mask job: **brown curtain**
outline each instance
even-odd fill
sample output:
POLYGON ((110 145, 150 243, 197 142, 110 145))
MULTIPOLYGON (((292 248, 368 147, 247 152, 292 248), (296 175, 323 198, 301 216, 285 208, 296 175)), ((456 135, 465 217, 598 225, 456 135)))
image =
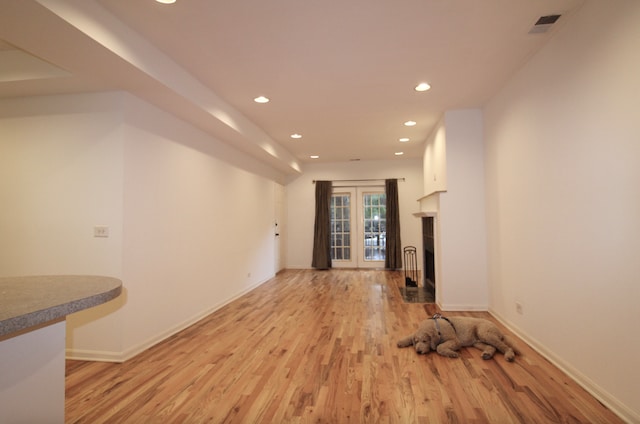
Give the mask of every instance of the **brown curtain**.
POLYGON ((386 204, 386 240, 385 263, 385 268, 390 269, 398 269, 402 268, 402 253, 400 231, 399 206, 398 195, 398 184, 397 179, 387 179, 385 182, 386 204))
POLYGON ((314 236, 312 267, 319 269, 327 269, 331 268, 331 259, 330 250, 331 242, 330 219, 330 206, 332 191, 332 185, 331 181, 316 181, 315 186, 315 213, 314 236))

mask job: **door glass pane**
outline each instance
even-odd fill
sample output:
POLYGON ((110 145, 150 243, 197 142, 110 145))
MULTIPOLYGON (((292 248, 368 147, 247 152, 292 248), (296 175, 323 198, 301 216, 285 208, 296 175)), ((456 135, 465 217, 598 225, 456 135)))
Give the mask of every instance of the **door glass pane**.
POLYGON ((331 212, 330 210, 332 232, 331 243, 331 260, 351 260, 351 247, 350 220, 350 194, 333 194, 331 202, 331 212))
POLYGON ((364 239, 364 261, 380 261, 385 259, 386 233, 386 194, 363 194, 364 239))

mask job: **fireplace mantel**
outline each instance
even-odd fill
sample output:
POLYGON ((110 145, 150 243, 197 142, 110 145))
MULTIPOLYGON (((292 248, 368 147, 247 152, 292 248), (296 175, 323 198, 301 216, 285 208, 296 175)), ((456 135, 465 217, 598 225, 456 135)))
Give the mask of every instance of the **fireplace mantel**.
POLYGON ((439 210, 440 194, 447 192, 444 190, 439 190, 425 195, 417 200, 419 203, 419 211, 412 214, 415 216, 420 218, 423 217, 437 217, 439 210))
POLYGON ((421 211, 413 213, 413 217, 414 216, 418 218, 428 217, 432 217, 436 218, 438 214, 438 212, 436 211, 421 211))

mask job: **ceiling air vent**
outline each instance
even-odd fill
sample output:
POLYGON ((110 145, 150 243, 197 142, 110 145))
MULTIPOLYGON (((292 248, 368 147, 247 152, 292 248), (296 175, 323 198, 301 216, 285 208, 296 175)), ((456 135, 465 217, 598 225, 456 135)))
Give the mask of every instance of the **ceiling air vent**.
POLYGON ((549 15, 540 17, 534 25, 529 32, 530 34, 543 33, 547 32, 555 22, 559 19, 561 15, 557 14, 555 15, 549 15))

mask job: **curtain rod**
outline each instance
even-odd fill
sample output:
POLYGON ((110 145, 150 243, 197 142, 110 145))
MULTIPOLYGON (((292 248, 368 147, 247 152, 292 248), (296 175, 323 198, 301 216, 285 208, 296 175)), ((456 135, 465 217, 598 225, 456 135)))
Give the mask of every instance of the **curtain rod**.
MULTIPOLYGON (((327 180, 333 183, 334 182, 362 182, 379 181, 383 181, 386 179, 381 178, 377 179, 347 179, 331 180, 327 180)), ((400 181, 404 182, 406 178, 402 177, 404 178, 397 178, 398 181, 400 181)), ((312 180, 312 184, 316 184, 316 181, 322 181, 320 180, 312 180)))

